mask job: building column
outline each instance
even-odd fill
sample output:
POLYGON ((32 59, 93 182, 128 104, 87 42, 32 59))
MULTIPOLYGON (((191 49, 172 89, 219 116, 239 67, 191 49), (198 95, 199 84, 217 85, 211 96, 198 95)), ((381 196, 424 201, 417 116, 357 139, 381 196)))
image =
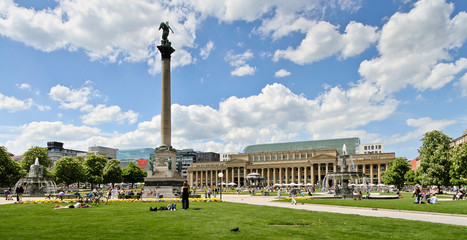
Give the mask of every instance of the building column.
POLYGON ((189 185, 192 186, 193 184, 193 172, 190 172, 189 175, 189 180, 190 178, 189 182, 190 181, 189 185))
POLYGON ((228 168, 226 168, 225 173, 225 180, 226 178, 225 183, 228 184, 229 183, 228 178, 229 180, 229 173, 228 175, 229 171, 228 168))
POLYGON ((378 164, 378 184, 381 184, 381 164, 378 164))
POLYGON ((296 183, 295 180, 295 167, 291 167, 291 173, 292 181, 290 181, 296 183))
POLYGON ((304 186, 305 184, 305 187, 308 182, 307 180, 308 174, 307 175, 308 166, 305 166, 304 169, 304 186))
POLYGON ((373 164, 370 164, 370 183, 373 184, 373 164))
POLYGON ((285 184, 288 184, 289 182, 288 183, 289 177, 288 178, 289 169, 287 166, 285 169, 285 177, 286 179, 285 184))
POLYGON ((315 179, 315 173, 314 164, 312 164, 311 167, 310 172, 311 170, 311 182, 314 186, 315 182, 316 184, 315 179))
POLYGON ((298 183, 302 183, 301 174, 301 167, 298 167, 298 183))
POLYGON ((231 182, 232 182, 236 181, 234 180, 235 172, 235 167, 232 167, 232 171, 231 182))
POLYGON ((318 180, 321 184, 321 163, 319 163, 318 166, 318 180))
POLYGON ((279 170, 279 177, 280 181, 279 179, 279 184, 282 184, 282 168, 277 169, 279 170))
POLYGON ((237 170, 237 175, 238 185, 236 186, 240 187, 240 167, 238 167, 237 170))
POLYGON ((243 185, 245 185, 246 173, 246 169, 247 169, 245 166, 245 171, 243 171, 243 185))
POLYGON ((276 184, 277 183, 276 174, 276 168, 273 168, 273 181, 272 185, 276 184))
POLYGON ((270 168, 267 168, 267 181, 266 185, 269 186, 271 186, 270 179, 270 168))

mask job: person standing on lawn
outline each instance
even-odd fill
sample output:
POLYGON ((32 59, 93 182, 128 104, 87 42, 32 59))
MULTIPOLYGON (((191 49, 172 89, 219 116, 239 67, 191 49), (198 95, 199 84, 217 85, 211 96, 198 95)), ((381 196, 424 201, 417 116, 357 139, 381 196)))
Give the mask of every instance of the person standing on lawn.
POLYGON ((186 180, 185 180, 183 184, 182 191, 182 209, 187 210, 189 207, 189 191, 190 189, 188 184, 186 180))

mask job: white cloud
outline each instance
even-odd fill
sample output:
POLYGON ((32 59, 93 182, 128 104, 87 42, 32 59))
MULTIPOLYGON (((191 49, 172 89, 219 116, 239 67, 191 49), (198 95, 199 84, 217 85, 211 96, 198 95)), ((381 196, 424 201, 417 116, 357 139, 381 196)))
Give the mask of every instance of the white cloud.
POLYGON ((428 117, 425 117, 416 119, 412 118, 406 120, 408 126, 416 128, 414 131, 410 132, 403 136, 395 135, 385 140, 385 143, 389 144, 393 144, 401 142, 404 142, 415 139, 419 139, 427 132, 435 130, 442 130, 447 127, 456 123, 456 120, 446 120, 448 119, 440 120, 434 120, 428 117))
POLYGON ((289 76, 292 74, 285 69, 281 69, 276 72, 275 73, 275 77, 279 78, 289 76))
POLYGON ((398 91, 410 85, 419 90, 438 89, 450 82, 455 74, 460 72, 466 68, 464 59, 454 60, 450 52, 461 46, 467 39, 467 12, 460 12, 451 18, 453 11, 453 5, 447 3, 443 0, 422 0, 415 3, 415 7, 408 13, 395 13, 382 28, 380 41, 377 47, 381 56, 375 59, 363 61, 360 66, 359 71, 366 81, 376 84, 383 94, 387 95, 398 91))
POLYGON ((20 83, 16 84, 17 87, 21 89, 27 90, 31 90, 31 88, 30 84, 24 83, 18 84, 20 83))
MULTIPOLYGON (((1 6, 0 12, 3 16, 0 20, 0 34, 40 50, 48 52, 63 49, 74 51, 83 49, 92 60, 104 60, 115 63, 118 59, 129 62, 148 61, 157 50, 150 50, 149 46, 158 45, 162 34, 157 31, 160 21, 169 21, 176 34, 169 37, 175 48, 194 48, 195 31, 198 20, 195 12, 187 12, 183 6, 167 7, 170 3, 153 2, 142 0, 127 1, 123 0, 102 0, 97 2, 64 0, 59 2, 54 9, 35 10, 31 8, 20 7, 20 3, 15 3, 11 0, 5 0, 1 6), (166 15, 166 19, 161 18, 166 15)), ((174 54, 175 62, 180 55, 174 54)))
POLYGON ((461 92, 461 94, 463 97, 467 97, 467 73, 462 76, 457 84, 460 88, 461 92))
POLYGON ((254 75, 255 71, 256 71, 256 67, 251 67, 251 66, 247 64, 248 65, 243 65, 238 67, 230 73, 234 76, 239 76, 254 75))
POLYGON ((91 112, 85 115, 81 116, 81 118, 84 124, 92 125, 96 125, 109 122, 115 121, 121 123, 128 122, 129 124, 133 124, 137 122, 138 114, 130 110, 126 112, 122 112, 120 106, 113 106, 107 107, 101 104, 93 108, 91 112))
POLYGON ((6 96, 1 93, 0 94, 0 110, 4 109, 10 112, 13 112, 26 110, 31 108, 31 107, 34 103, 32 99, 21 100, 14 97, 8 96, 6 96))
MULTIPOLYGON (((61 122, 50 122, 42 121, 40 122, 33 122, 23 125, 15 130, 19 131, 19 135, 14 139, 6 141, 4 145, 17 155, 23 153, 32 146, 45 146, 48 141, 54 140, 66 142, 67 146, 69 141, 84 141, 86 139, 103 133, 99 129, 83 126, 75 126, 71 124, 64 124, 61 122)), ((87 148, 81 150, 86 150, 87 148)))
POLYGON ((176 34, 171 34, 169 38, 177 52, 173 56, 173 68, 190 64, 195 61, 188 50, 195 48, 196 31, 204 20, 210 17, 215 17, 220 21, 231 22, 239 20, 250 22, 258 20, 267 14, 273 16, 272 20, 261 20, 263 25, 259 32, 278 32, 277 27, 284 24, 265 25, 283 19, 296 19, 304 14, 308 16, 319 17, 329 9, 339 8, 343 10, 352 12, 359 8, 361 0, 323 0, 295 1, 291 2, 279 0, 263 1, 244 1, 234 0, 224 1, 210 0, 190 1, 176 0, 172 1, 122 0, 103 0, 99 1, 73 0, 58 1, 56 8, 37 10, 20 6, 21 2, 15 2, 11 0, 4 0, 0 5, 0 35, 20 42, 39 50, 48 52, 63 49, 70 51, 82 50, 93 60, 102 60, 110 62, 147 62, 149 73, 154 74, 160 72, 160 61, 159 54, 155 46, 159 44, 161 37, 158 27, 160 22, 169 21, 176 34))
MULTIPOLYGON (((257 143, 280 142, 297 139, 315 139, 340 136, 372 136, 358 128, 371 122, 383 120, 393 113, 398 104, 395 100, 388 98, 381 101, 373 97, 378 90, 371 85, 362 83, 347 90, 335 87, 329 89, 314 99, 308 99, 302 95, 297 95, 283 85, 275 83, 264 87, 259 94, 242 98, 233 96, 219 103, 219 110, 208 106, 196 105, 184 106, 176 104, 172 104, 172 145, 178 148, 189 148, 198 147, 202 150, 206 150, 207 145, 211 151, 240 151, 247 145, 257 143)), ((160 115, 154 117, 149 121, 140 122, 135 130, 123 133, 104 134, 100 129, 83 126, 66 125, 60 122, 36 122, 23 126, 17 138, 6 142, 6 147, 14 149, 18 152, 23 151, 32 144, 41 145, 50 140, 66 141, 69 148, 84 149, 92 145, 101 145, 123 149, 128 148, 155 146, 159 145, 160 135, 160 115)), ((87 116, 82 116, 84 124, 96 124, 118 119, 130 122, 138 116, 131 114, 125 115, 117 106, 107 107, 99 105, 87 116)))
POLYGON ((205 47, 201 48, 200 53, 200 57, 201 55, 202 59, 207 59, 209 56, 211 52, 215 48, 214 45, 213 41, 209 41, 206 45, 205 47))
POLYGON ((81 118, 84 124, 92 125, 96 125, 114 121, 122 124, 124 123, 133 124, 137 122, 138 114, 131 110, 123 113, 120 107, 115 105, 108 107, 102 104, 95 106, 88 103, 91 100, 96 97, 101 97, 100 92, 92 88, 92 81, 87 81, 84 87, 77 89, 71 89, 65 86, 57 85, 51 88, 49 95, 53 100, 60 102, 60 107, 66 109, 78 109, 83 112, 87 112, 87 114, 82 115, 81 118))
POLYGON ((50 89, 49 96, 54 100, 60 102, 60 107, 66 109, 80 109, 82 110, 89 109, 90 106, 88 102, 94 95, 93 90, 91 86, 85 86, 78 89, 71 89, 62 85, 58 84, 50 89))
POLYGON ((345 34, 340 34, 337 29, 337 26, 333 25, 328 22, 320 21, 318 22, 301 19, 298 19, 284 30, 280 31, 280 33, 277 37, 285 35, 292 31, 300 31, 306 33, 306 37, 302 41, 298 47, 294 49, 291 47, 285 50, 277 50, 274 54, 273 60, 277 61, 283 58, 301 65, 308 64, 318 61, 339 53, 339 57, 344 59, 358 55, 376 41, 378 35, 376 27, 366 26, 360 23, 354 22, 350 22, 345 29, 345 34))
POLYGON ((229 51, 226 56, 225 59, 231 66, 236 68, 231 72, 231 75, 236 76, 238 76, 253 75, 256 70, 256 68, 255 67, 251 67, 247 62, 249 60, 253 58, 254 56, 252 52, 249 49, 243 53, 239 54, 234 54, 233 51, 229 51))

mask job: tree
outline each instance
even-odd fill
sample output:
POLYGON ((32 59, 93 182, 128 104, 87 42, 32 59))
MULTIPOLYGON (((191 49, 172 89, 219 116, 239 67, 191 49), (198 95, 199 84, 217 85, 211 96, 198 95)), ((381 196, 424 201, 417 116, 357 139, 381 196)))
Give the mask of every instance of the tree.
MULTIPOLYGON (((48 157, 48 152, 47 148, 43 148, 35 146, 29 149, 23 154, 24 158, 21 162, 21 166, 25 171, 29 172, 30 168, 30 166, 34 164, 35 163, 35 159, 38 158, 39 162, 39 164, 43 166, 45 170, 46 169, 50 168, 52 164, 52 162, 48 157)), ((48 174, 44 174, 45 177, 48 174)))
POLYGON ((388 185, 391 184, 396 186, 400 189, 401 189, 405 182, 405 176, 407 172, 411 170, 409 163, 404 159, 402 158, 397 158, 393 161, 389 163, 388 168, 382 175, 383 182, 388 185))
POLYGON ((64 183, 68 186, 73 183, 79 182, 84 180, 85 174, 84 166, 82 162, 78 158, 70 157, 62 157, 55 163, 52 171, 57 183, 64 183))
POLYGON ((450 155, 450 159, 451 165, 450 174, 451 180, 450 178, 450 183, 454 185, 463 185, 467 184, 467 143, 464 143, 464 144, 460 146, 456 146, 455 148, 451 150, 450 155))
POLYGON ((132 162, 129 162, 128 166, 123 169, 122 172, 124 182, 131 183, 132 183, 132 188, 134 183, 144 181, 144 177, 148 176, 147 175, 146 171, 140 168, 139 166, 132 162))
POLYGON ((99 184, 103 183, 103 170, 106 164, 107 160, 104 156, 98 156, 94 154, 89 154, 84 161, 85 171, 86 180, 90 183, 91 183, 92 188, 94 188, 94 184, 99 184))
POLYGON ((404 176, 405 182, 408 185, 414 185, 418 183, 416 180, 416 175, 414 171, 410 170, 409 171, 408 170, 404 176))
POLYGON ((418 150, 420 154, 420 165, 417 171, 417 178, 420 183, 425 186, 433 185, 440 186, 448 186, 450 178, 449 173, 450 172, 449 149, 450 143, 452 139, 441 131, 434 130, 430 132, 425 133, 424 137, 420 140, 423 142, 422 146, 418 150))
POLYGON ((121 182, 122 182, 123 179, 122 174, 122 170, 120 167, 120 161, 114 159, 110 159, 107 163, 103 170, 103 179, 104 183, 111 183, 113 189, 114 183, 121 182))
POLYGON ((13 160, 12 160, 10 156, 6 150, 3 146, 0 146, 0 186, 5 187, 11 187, 15 185, 17 181, 21 178, 21 168, 19 164, 13 160))

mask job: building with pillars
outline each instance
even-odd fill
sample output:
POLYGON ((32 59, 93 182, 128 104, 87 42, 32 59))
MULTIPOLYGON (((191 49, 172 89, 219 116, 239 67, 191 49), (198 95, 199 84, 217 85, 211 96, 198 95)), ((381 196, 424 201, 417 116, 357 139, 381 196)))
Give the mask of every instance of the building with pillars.
MULTIPOLYGON (((244 153, 231 155, 229 161, 223 162, 209 162, 193 163, 188 169, 188 181, 193 186, 202 186, 217 185, 221 182, 229 183, 233 182, 239 186, 244 186, 245 182, 245 177, 250 173, 259 173, 264 179, 263 186, 272 186, 275 184, 287 184, 294 183, 306 185, 307 184, 315 184, 320 185, 327 174, 339 171, 337 164, 338 157, 341 153, 342 145, 338 148, 323 148, 331 146, 332 140, 324 140, 326 144, 321 144, 317 141, 288 143, 270 144, 263 145, 265 151, 261 151, 260 145, 250 146, 245 149, 244 153), (223 179, 218 179, 218 173, 223 172, 223 179)), ((350 156, 349 164, 353 162, 358 172, 366 173, 371 183, 376 184, 382 183, 381 178, 381 173, 386 170, 389 163, 395 159, 395 153, 356 154, 354 150, 358 149, 358 144, 352 144, 359 142, 359 139, 351 139, 351 144, 346 144, 347 152, 350 156)), ((337 139, 333 142, 341 143, 344 139, 337 139)))

